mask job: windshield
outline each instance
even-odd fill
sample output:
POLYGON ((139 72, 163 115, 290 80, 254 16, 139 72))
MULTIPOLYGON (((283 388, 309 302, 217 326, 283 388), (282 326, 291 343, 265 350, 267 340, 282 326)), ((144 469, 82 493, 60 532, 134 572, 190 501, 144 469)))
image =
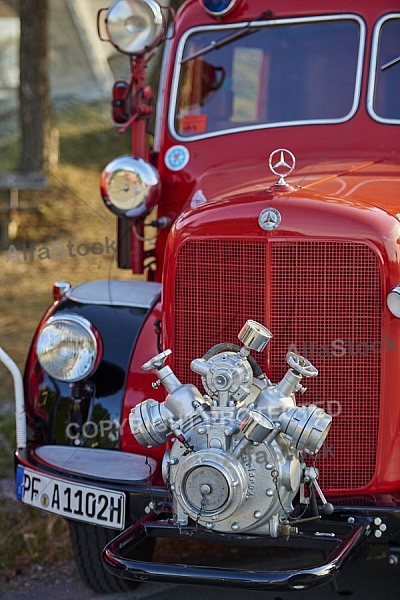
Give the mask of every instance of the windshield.
POLYGON ((368 98, 368 108, 373 117, 377 120, 386 123, 400 123, 400 62, 398 59, 400 55, 400 15, 395 16, 386 16, 379 21, 374 35, 372 57, 372 70, 370 78, 370 86, 368 98))
POLYGON ((239 29, 217 27, 191 31, 181 43, 180 66, 176 77, 173 97, 174 109, 170 124, 179 138, 194 139, 241 129, 323 122, 341 122, 351 117, 357 107, 360 83, 361 55, 364 39, 364 26, 362 21, 352 15, 339 19, 335 17, 278 21, 259 24, 250 34, 203 55, 184 60, 239 29))

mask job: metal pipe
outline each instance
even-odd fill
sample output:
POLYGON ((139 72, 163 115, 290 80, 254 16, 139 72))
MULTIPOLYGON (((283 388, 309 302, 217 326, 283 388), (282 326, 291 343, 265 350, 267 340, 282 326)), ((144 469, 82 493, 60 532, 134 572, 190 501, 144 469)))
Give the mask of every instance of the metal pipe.
POLYGON ((22 450, 26 448, 27 444, 26 418, 24 398, 23 381, 21 373, 17 365, 5 351, 0 346, 0 360, 10 372, 13 378, 14 383, 15 403, 16 427, 16 441, 18 450, 22 450))

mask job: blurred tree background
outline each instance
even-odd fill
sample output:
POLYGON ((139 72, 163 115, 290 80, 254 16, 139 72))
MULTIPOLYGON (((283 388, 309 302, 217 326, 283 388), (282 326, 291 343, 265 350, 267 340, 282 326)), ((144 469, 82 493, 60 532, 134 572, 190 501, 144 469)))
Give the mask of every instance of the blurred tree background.
MULTIPOLYGON (((21 148, 20 167, 21 171, 53 170, 57 167, 59 158, 59 146, 58 131, 54 124, 51 97, 49 66, 50 55, 49 44, 49 12, 51 0, 19 0, 20 30, 20 75, 19 98, 19 116, 21 136, 21 148)), ((152 75, 153 86, 157 83, 161 60, 161 52, 152 75)), ((171 0, 170 5, 173 11, 177 11, 182 4, 183 0, 171 0)))
POLYGON ((21 150, 20 167, 21 171, 54 170, 58 164, 58 131, 53 125, 53 121, 49 73, 49 0, 19 0, 20 26, 20 69, 19 108, 21 135, 21 150))

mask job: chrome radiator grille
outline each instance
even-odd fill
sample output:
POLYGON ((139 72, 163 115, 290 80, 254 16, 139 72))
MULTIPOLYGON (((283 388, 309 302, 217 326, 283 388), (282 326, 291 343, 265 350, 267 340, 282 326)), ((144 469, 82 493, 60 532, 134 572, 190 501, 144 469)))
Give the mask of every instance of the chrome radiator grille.
POLYGON ((331 431, 317 461, 321 482, 326 490, 352 490, 366 486, 372 478, 375 468, 380 398, 380 376, 383 353, 378 351, 381 338, 381 285, 378 258, 370 247, 364 244, 338 241, 270 241, 195 240, 186 242, 178 255, 175 288, 173 361, 176 373, 183 382, 193 382, 201 388, 200 379, 190 371, 191 359, 202 356, 211 346, 224 341, 236 343, 238 333, 246 318, 254 319, 266 325, 275 335, 266 352, 255 357, 273 382, 280 380, 287 368, 285 357, 290 346, 309 358, 321 372, 317 378, 303 382, 308 388, 304 398, 297 394, 298 403, 316 403, 334 416, 331 431))

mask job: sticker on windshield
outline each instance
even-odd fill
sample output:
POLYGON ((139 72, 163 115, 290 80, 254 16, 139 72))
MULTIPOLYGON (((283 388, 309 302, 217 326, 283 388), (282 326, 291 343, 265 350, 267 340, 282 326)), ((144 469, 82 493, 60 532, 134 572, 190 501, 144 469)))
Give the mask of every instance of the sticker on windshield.
POLYGON ((204 133, 206 131, 207 121, 207 115, 203 114, 194 114, 192 115, 186 115, 182 118, 181 125, 181 133, 188 134, 204 133))
POLYGON ((165 163, 168 168, 173 171, 178 171, 184 168, 187 164, 189 160, 189 152, 185 146, 177 145, 170 148, 167 152, 165 156, 165 163))

